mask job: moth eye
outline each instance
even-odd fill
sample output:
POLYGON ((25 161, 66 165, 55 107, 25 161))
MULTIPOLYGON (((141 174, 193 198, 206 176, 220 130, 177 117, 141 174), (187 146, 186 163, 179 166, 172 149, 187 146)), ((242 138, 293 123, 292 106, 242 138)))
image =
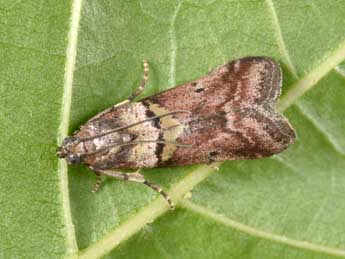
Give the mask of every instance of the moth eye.
POLYGON ((68 161, 70 164, 74 164, 81 163, 82 161, 82 157, 79 155, 74 154, 70 154, 68 157, 68 161))

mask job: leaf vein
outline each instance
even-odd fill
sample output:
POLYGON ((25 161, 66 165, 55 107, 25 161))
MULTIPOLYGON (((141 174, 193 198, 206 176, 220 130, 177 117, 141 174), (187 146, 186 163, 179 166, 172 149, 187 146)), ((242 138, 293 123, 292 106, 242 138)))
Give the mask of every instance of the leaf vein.
POLYGON ((293 76, 297 79, 298 75, 296 70, 291 60, 289 53, 287 49, 283 38, 281 29, 280 25, 274 5, 273 0, 266 0, 266 2, 269 8, 272 17, 274 28, 275 26, 275 31, 280 52, 281 52, 284 57, 286 61, 286 64, 293 76))
MULTIPOLYGON (((76 60, 77 49, 78 33, 82 0, 74 0, 72 4, 70 25, 70 29, 68 35, 68 42, 66 52, 66 57, 64 81, 63 95, 62 100, 61 119, 57 139, 58 144, 60 144, 65 136, 67 136, 69 124, 71 105, 72 95, 73 79, 76 60)), ((74 227, 72 219, 70 204, 68 184, 67 165, 64 160, 59 160, 58 172, 59 172, 62 203, 62 210, 65 226, 66 244, 67 254, 75 253, 78 249, 74 227)))
POLYGON ((271 158, 277 161, 283 165, 288 169, 294 173, 300 175, 300 170, 293 165, 290 164, 286 161, 280 156, 278 155, 276 155, 271 158))
POLYGON ((261 230, 252 227, 231 219, 223 215, 214 212, 209 209, 194 203, 185 199, 183 199, 180 203, 181 206, 193 212, 215 221, 235 230, 246 233, 252 236, 264 239, 278 243, 310 251, 312 251, 330 255, 345 257, 345 250, 340 249, 321 245, 312 243, 306 241, 302 241, 275 234, 261 230))
POLYGON ((343 149, 332 136, 321 124, 317 122, 317 120, 312 117, 312 115, 307 112, 300 103, 295 103, 295 105, 302 116, 303 116, 311 123, 326 140, 330 145, 335 152, 341 156, 345 156, 345 151, 344 153, 343 149))
POLYGON ((176 80, 175 76, 176 72, 176 61, 177 43, 175 26, 176 18, 178 15, 180 9, 183 2, 181 2, 183 1, 179 2, 175 10, 171 20, 170 23, 170 27, 168 32, 170 40, 171 49, 170 50, 170 65, 169 76, 168 83, 169 81, 169 86, 175 86, 176 84, 176 80))
POLYGON ((338 48, 331 52, 329 56, 324 58, 323 62, 322 62, 317 66, 311 70, 311 71, 301 78, 293 85, 289 89, 280 100, 277 107, 279 111, 283 111, 293 104, 297 99, 303 95, 314 86, 326 75, 335 67, 345 59, 345 40, 341 42, 338 48))

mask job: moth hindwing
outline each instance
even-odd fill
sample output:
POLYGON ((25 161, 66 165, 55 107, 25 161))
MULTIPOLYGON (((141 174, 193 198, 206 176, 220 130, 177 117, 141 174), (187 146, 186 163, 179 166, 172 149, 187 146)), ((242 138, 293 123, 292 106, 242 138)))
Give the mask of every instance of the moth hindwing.
MULTIPOLYGON (((270 156, 286 149, 295 139, 295 133, 285 117, 274 110, 274 106, 280 94, 282 78, 280 65, 270 58, 264 57, 248 57, 232 61, 216 69, 204 77, 184 84, 136 102, 133 101, 143 90, 148 77, 148 64, 144 60, 144 79, 132 96, 127 100, 100 113, 88 121, 71 137, 67 137, 58 149, 59 158, 65 158, 69 164, 83 163, 90 167, 99 177, 106 175, 120 179, 141 182, 159 192, 173 205, 166 193, 158 186, 147 181, 138 171, 134 173, 123 173, 120 169, 134 169, 158 167, 168 167, 207 163, 217 161, 260 158, 270 156)), ((95 192, 102 182, 100 177, 94 188, 95 192)))

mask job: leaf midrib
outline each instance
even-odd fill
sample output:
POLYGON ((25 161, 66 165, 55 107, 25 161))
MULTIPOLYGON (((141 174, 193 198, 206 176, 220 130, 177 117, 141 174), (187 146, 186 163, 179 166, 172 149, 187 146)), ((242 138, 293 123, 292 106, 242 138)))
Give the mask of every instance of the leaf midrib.
MULTIPOLYGON (((66 53, 64 83, 64 87, 62 99, 61 118, 57 138, 57 144, 60 145, 62 141, 68 134, 72 96, 73 79, 77 53, 78 34, 82 0, 73 0, 72 5, 71 12, 70 29, 68 33, 68 38, 66 53)), ((65 225, 66 245, 66 254, 72 254, 77 252, 78 250, 74 226, 73 224, 70 203, 68 183, 68 170, 66 162, 61 159, 59 161, 58 170, 60 178, 60 184, 62 204, 62 212, 65 225)))

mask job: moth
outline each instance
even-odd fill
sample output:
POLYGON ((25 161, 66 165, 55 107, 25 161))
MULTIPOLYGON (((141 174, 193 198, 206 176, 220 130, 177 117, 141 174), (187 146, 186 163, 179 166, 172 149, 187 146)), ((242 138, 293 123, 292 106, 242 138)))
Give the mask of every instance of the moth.
POLYGON ((279 64, 269 57, 247 57, 226 63, 204 77, 181 85, 136 102, 134 100, 143 90, 148 78, 148 63, 144 60, 144 74, 142 82, 133 94, 126 100, 107 109, 89 120, 77 131, 70 137, 66 137, 57 152, 59 158, 64 158, 68 164, 84 163, 97 174, 97 181, 92 191, 96 192, 99 188, 104 176, 142 183, 163 195, 170 205, 174 206, 172 201, 167 194, 157 185, 146 180, 139 171, 141 168, 170 167, 198 164, 209 164, 215 161, 246 159, 254 159, 271 156, 285 150, 295 139, 295 132, 285 117, 274 110, 274 106, 281 92, 282 76, 279 64), (133 173, 121 172, 125 169, 135 169, 133 173))

